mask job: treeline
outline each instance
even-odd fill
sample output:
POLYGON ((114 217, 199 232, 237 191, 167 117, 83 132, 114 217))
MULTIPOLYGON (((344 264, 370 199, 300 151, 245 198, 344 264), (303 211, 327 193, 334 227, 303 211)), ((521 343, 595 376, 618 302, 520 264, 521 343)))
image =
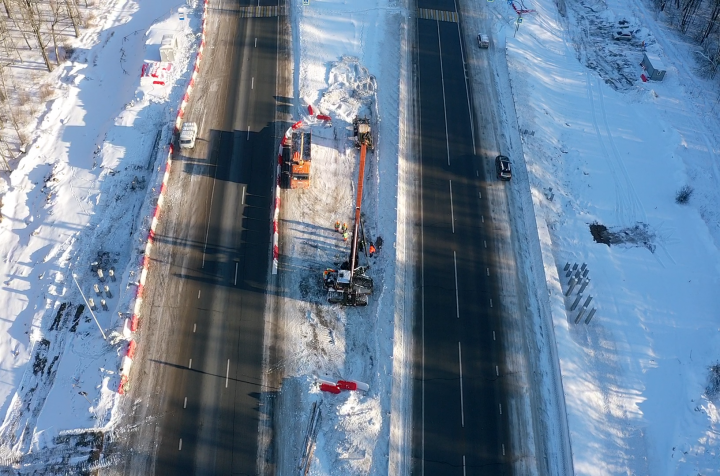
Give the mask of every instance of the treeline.
POLYGON ((80 35, 83 29, 91 25, 94 20, 93 8, 96 0, 0 0, 0 96, 0 154, 3 160, 0 168, 9 168, 8 159, 15 158, 18 152, 23 151, 29 139, 23 128, 40 112, 40 106, 55 94, 51 85, 42 82, 43 71, 50 72, 72 54, 72 40, 80 35))
POLYGON ((720 65, 720 0, 654 0, 655 5, 659 12, 667 16, 671 25, 696 42, 701 48, 697 53, 697 59, 700 65, 700 72, 705 75, 714 78, 720 65))

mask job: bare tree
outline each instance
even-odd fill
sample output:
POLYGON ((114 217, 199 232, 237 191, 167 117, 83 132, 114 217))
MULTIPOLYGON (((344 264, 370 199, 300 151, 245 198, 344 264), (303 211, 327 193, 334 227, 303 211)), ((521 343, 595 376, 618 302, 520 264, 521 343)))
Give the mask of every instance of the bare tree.
POLYGON ((80 16, 78 11, 77 6, 74 1, 69 0, 65 0, 65 4, 67 11, 69 17, 73 26, 76 38, 79 37, 79 30, 78 25, 80 16))
POLYGON ((696 13, 702 2, 702 0, 685 0, 682 6, 681 11, 680 31, 683 33, 687 33, 691 23, 694 19, 696 13))
POLYGON ((58 0, 51 0, 48 2, 51 12, 50 27, 51 35, 56 61, 56 65, 60 65, 60 57, 57 39, 56 28, 61 18, 60 12, 61 6, 58 2, 58 0))
POLYGON ((23 4, 27 8, 21 9, 24 19, 30 28, 36 39, 46 66, 50 73, 53 69, 46 49, 47 47, 47 43, 43 37, 43 22, 41 18, 37 3, 35 3, 30 0, 23 0, 23 4))
POLYGON ((4 17, 0 17, 0 35, 3 45, 6 54, 9 58, 13 56, 13 51, 17 56, 20 63, 24 62, 21 55, 13 41, 13 40, 8 30, 6 21, 4 17))
POLYGON ((716 29, 718 18, 720 18, 720 0, 714 0, 709 17, 701 31, 700 36, 700 44, 702 44, 711 34, 716 29))

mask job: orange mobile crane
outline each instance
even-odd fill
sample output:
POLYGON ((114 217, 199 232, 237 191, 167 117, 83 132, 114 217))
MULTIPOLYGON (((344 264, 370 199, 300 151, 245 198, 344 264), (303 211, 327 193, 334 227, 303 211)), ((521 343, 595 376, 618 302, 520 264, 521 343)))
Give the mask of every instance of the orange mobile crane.
POLYGON ((323 273, 324 284, 328 292, 328 302, 351 306, 366 306, 368 302, 368 296, 372 293, 373 280, 366 274, 370 266, 358 266, 358 242, 360 233, 362 200, 366 154, 367 149, 373 150, 372 134, 369 119, 365 118, 355 118, 353 125, 355 147, 360 148, 360 158, 353 233, 351 251, 349 264, 340 268, 348 268, 339 270, 328 269, 323 273))

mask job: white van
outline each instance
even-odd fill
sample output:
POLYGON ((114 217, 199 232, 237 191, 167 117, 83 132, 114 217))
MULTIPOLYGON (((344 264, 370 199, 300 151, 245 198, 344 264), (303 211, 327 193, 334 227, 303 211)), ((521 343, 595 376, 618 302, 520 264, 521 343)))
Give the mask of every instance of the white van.
POLYGON ((196 123, 188 122, 189 123, 184 123, 180 134, 180 141, 179 139, 181 149, 190 149, 194 148, 195 143, 197 135, 197 127, 196 123))
POLYGON ((486 34, 478 34, 477 38, 478 42, 480 48, 489 48, 490 41, 489 40, 489 36, 486 34))

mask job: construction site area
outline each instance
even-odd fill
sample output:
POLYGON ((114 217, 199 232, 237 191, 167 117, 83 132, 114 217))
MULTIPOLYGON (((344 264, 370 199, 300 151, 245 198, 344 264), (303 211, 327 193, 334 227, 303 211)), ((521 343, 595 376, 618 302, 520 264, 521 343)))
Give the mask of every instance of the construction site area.
POLYGON ((396 198, 384 205, 381 196, 381 177, 389 179, 390 193, 395 194, 397 185, 397 154, 387 155, 389 163, 383 164, 384 150, 378 140, 378 116, 375 78, 355 58, 344 58, 333 65, 330 75, 334 80, 314 105, 302 104, 301 113, 280 147, 279 166, 280 201, 278 277, 283 296, 278 301, 282 355, 270 370, 269 380, 278 382, 280 390, 274 417, 283 421, 278 430, 278 467, 306 474, 312 461, 331 461, 337 474, 387 467, 386 445, 377 445, 377 439, 387 438, 389 427, 388 411, 392 374, 392 342, 394 318, 390 305, 396 297, 387 288, 394 285, 396 217, 396 198), (383 175, 383 166, 392 171, 383 175))

